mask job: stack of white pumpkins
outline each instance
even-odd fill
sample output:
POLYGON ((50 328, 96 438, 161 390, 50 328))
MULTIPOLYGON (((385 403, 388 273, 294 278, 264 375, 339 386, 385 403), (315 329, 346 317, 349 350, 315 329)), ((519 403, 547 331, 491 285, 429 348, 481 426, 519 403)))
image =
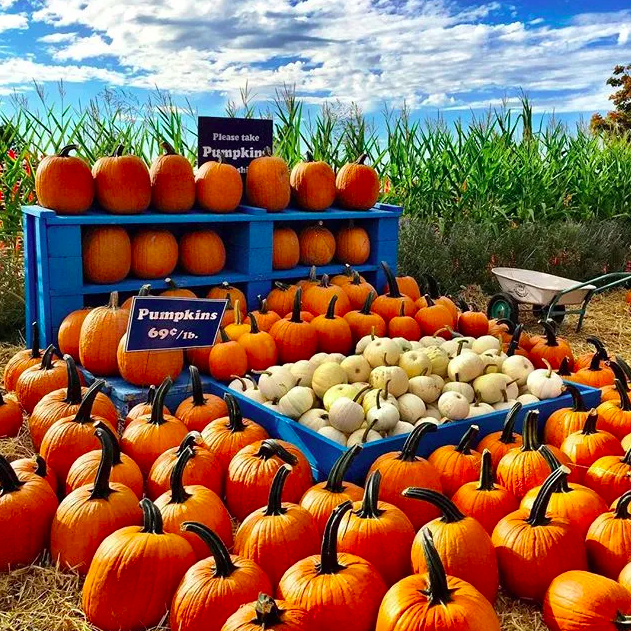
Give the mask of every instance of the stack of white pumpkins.
POLYGON ((440 337, 424 337, 418 342, 397 338, 366 336, 357 343, 355 355, 317 353, 309 360, 272 367, 259 373, 258 384, 254 378, 238 378, 229 387, 336 442, 346 446, 375 441, 390 436, 409 433, 416 424, 429 421, 437 424, 472 418, 510 408, 518 401, 525 405, 559 396, 563 390, 563 380, 550 369, 535 369, 529 359, 520 355, 507 356, 503 351, 500 340, 490 335, 478 338, 460 337, 446 341, 440 337))

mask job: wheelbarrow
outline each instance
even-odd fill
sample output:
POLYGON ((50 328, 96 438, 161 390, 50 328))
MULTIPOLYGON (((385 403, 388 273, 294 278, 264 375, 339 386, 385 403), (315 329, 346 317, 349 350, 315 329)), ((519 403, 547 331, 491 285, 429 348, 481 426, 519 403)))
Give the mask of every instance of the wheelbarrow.
POLYGON ((531 305, 533 313, 537 319, 552 320, 558 324, 562 323, 566 315, 580 315, 576 330, 581 331, 588 304, 595 295, 631 281, 631 273, 626 272, 609 273, 582 283, 569 279, 541 272, 515 268, 500 267, 491 269, 503 291, 492 296, 488 304, 487 313, 490 318, 500 319, 505 318, 517 324, 519 320, 519 304, 531 305))

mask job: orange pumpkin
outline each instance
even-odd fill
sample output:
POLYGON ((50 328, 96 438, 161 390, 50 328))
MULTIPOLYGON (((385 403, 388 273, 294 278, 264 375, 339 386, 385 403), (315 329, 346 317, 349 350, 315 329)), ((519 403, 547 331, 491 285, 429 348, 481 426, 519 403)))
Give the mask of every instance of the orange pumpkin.
POLYGON ((151 178, 146 165, 141 158, 133 155, 123 155, 124 145, 120 144, 111 156, 98 158, 92 169, 92 174, 94 178, 96 198, 100 206, 109 212, 117 214, 136 214, 141 213, 147 209, 151 201, 151 178))
POLYGON ((343 283, 334 283, 332 278, 331 280, 331 284, 339 285, 348 297, 351 305, 351 309, 357 310, 361 309, 364 305, 368 295, 372 293, 376 296, 376 292, 373 286, 360 276, 357 272, 353 272, 350 282, 343 283))
POLYGON ((314 161, 312 154, 308 151, 306 161, 297 163, 293 168, 290 175, 290 184, 293 199, 299 208, 311 211, 323 211, 332 205, 335 199, 336 192, 335 187, 335 175, 331 167, 323 161, 314 161))
POLYGON ((381 316, 387 323, 393 318, 399 316, 401 311, 400 304, 404 303, 404 315, 413 316, 416 312, 416 308, 412 299, 400 291, 397 280, 386 262, 382 260, 381 265, 386 275, 389 290, 388 293, 378 296, 374 301, 372 307, 373 311, 381 316))
POLYGON ((346 164, 339 170, 336 179, 336 202, 343 207, 354 210, 369 210, 377 202, 379 195, 379 177, 374 168, 364 164, 368 156, 362 153, 355 162, 346 164))
POLYGON ((223 162, 221 156, 215 161, 208 161, 199 167, 195 180, 197 200, 201 207, 215 213, 229 213, 234 211, 240 204, 243 194, 243 180, 238 170, 232 165, 223 162))
POLYGON ((460 333, 466 336, 476 337, 480 337, 488 334, 489 326, 489 320, 485 313, 475 310, 467 310, 460 314, 458 318, 457 326, 460 333))
POLYGON ((454 323, 452 315, 446 306, 433 301, 429 295, 424 296, 428 306, 416 312, 414 318, 419 325, 422 336, 439 335, 450 340, 451 336, 450 330, 454 323))
POLYGON ((300 257, 300 247, 297 233, 293 229, 286 227, 275 228, 273 234, 273 249, 272 268, 276 270, 282 270, 291 269, 298 264, 300 257))
POLYGON ((388 324, 388 336, 392 338, 400 337, 412 341, 419 341, 421 334, 421 329, 415 318, 405 315, 405 304, 401 301, 399 316, 392 318, 388 324))
POLYGON ((16 437, 22 425, 23 421, 22 411, 18 402, 11 396, 4 398, 0 392, 0 438, 5 437, 16 437))
POLYGON ((539 322, 544 328, 544 337, 536 338, 533 346, 529 351, 529 356, 533 364, 537 368, 546 368, 545 359, 556 371, 560 366, 562 361, 566 356, 568 359, 569 367, 572 368, 574 359, 571 347, 565 339, 557 336, 553 325, 548 322, 539 322))
POLYGON ((337 299, 334 305, 335 311, 335 315, 343 316, 351 310, 350 301, 343 289, 329 283, 328 275, 325 274, 318 285, 310 287, 304 292, 303 308, 315 316, 326 313, 332 297, 336 295, 337 299))
POLYGON ((35 176, 35 188, 37 199, 40 205, 53 210, 62 215, 74 215, 84 213, 93 203, 95 191, 95 185, 89 165, 81 158, 74 156, 70 156, 70 152, 77 149, 77 145, 71 144, 64 147, 55 155, 44 157, 38 165, 35 176))
POLYGON ((249 166, 246 177, 246 195, 249 203, 253 206, 263 208, 271 212, 281 211, 289 205, 291 194, 289 171, 288 166, 282 158, 271 155, 271 150, 267 148, 263 156, 253 159, 249 166))
POLYGON ((230 340, 226 333, 224 328, 220 327, 219 333, 220 341, 213 346, 210 352, 209 359, 209 368, 211 376, 220 381, 227 381, 231 379, 236 375, 242 377, 248 371, 248 364, 247 355, 245 349, 235 341, 230 340))
POLYGON ((51 344, 43 354, 40 363, 24 370, 18 379, 15 386, 15 393, 21 405, 28 414, 32 413, 36 404, 47 394, 53 391, 67 386, 68 382, 65 363, 59 360, 53 360, 56 351, 51 344))
POLYGON ((324 227, 321 221, 314 225, 306 228, 302 230, 299 237, 300 249, 300 263, 304 265, 311 265, 320 266, 329 264, 332 260, 335 254, 336 244, 335 238, 329 229, 324 227))
POLYGON ((569 377, 569 380, 596 388, 600 388, 614 385, 615 376, 613 371, 608 365, 603 365, 603 361, 606 359, 606 351, 599 351, 594 353, 588 366, 578 370, 569 377))
POLYGON ((181 236, 179 247, 179 263, 186 273, 197 275, 215 275, 224 268, 226 261, 226 250, 222 239, 215 231, 208 229, 189 232, 181 236))
POLYGON ((250 324, 250 330, 239 337, 237 341, 245 350, 247 357, 248 365, 251 370, 263 370, 277 363, 277 351, 276 344, 272 336, 268 332, 260 331, 257 320, 253 313, 250 313, 248 317, 250 324))
POLYGON ((172 233, 167 230, 155 229, 148 229, 137 232, 132 238, 131 244, 132 250, 131 271, 136 277, 144 279, 153 279, 168 276, 176 267, 178 260, 178 243, 172 233))
MULTIPOLYGON (((251 314, 256 318, 258 329, 261 331, 269 332, 269 331, 274 323, 281 319, 280 315, 274 311, 270 310, 268 304, 267 299, 263 298, 259 295, 258 297, 260 305, 258 310, 251 312, 251 314)), ((251 323, 249 315, 245 321, 251 323)))
POLYGON ((13 391, 20 375, 29 367, 39 365, 42 356, 42 352, 39 347, 39 327, 37 322, 33 322, 31 326, 32 335, 31 348, 16 352, 8 361, 5 366, 4 373, 4 386, 6 391, 13 391))
POLYGON ((164 153, 156 158, 153 162, 150 169, 151 193, 151 204, 158 212, 171 213, 183 213, 189 211, 194 206, 196 189, 195 184, 195 178, 191 164, 184 156, 177 154, 172 146, 166 141, 161 142, 164 153))
POLYGON ((159 294, 162 296, 177 297, 190 298, 194 299, 197 298, 196 294, 191 290, 181 287, 170 277, 165 278, 165 282, 169 288, 159 294))
POLYGON ((89 228, 84 232, 82 240, 82 252, 83 272, 85 280, 95 283, 104 284, 116 283, 124 279, 130 273, 132 256, 131 247, 131 241, 127 232, 124 228, 116 226, 100 226, 102 227, 89 228))
POLYGON ((328 353, 340 353, 347 356, 351 351, 353 344, 353 336, 349 323, 342 317, 335 314, 335 309, 338 299, 338 295, 333 295, 330 300, 326 313, 318 316, 314 318, 311 324, 316 329, 318 341, 318 351, 328 353))
POLYGON ((245 317, 248 311, 247 306, 247 299, 243 291, 229 284, 229 283, 225 281, 219 286, 211 288, 207 294, 207 298, 212 299, 229 299, 236 308, 237 302, 239 303, 239 306, 242 316, 245 317))
POLYGON ((343 228, 338 231, 336 239, 336 257, 340 262, 352 265, 360 265, 366 263, 370 256, 371 247, 369 235, 366 230, 362 227, 355 226, 351 219, 348 226, 343 228))
POLYGON ((158 385, 167 377, 175 380, 182 371, 184 363, 184 352, 180 349, 155 350, 131 352, 125 350, 127 336, 125 334, 120 340, 117 351, 117 361, 120 374, 127 382, 140 386, 158 385))
POLYGON ((267 307, 272 311, 278 314, 281 318, 290 313, 291 313, 295 297, 298 287, 294 285, 290 285, 279 282, 275 282, 274 287, 267 296, 267 307))
POLYGON ((86 317, 91 310, 89 306, 72 312, 65 317, 60 326, 58 333, 58 346, 61 353, 70 355, 76 362, 80 361, 79 354, 80 334, 81 328, 86 317))
POLYGON ((386 335, 387 325, 384 319, 378 314, 371 310, 372 304, 376 296, 374 292, 370 292, 366 299, 362 308, 358 310, 350 311, 344 315, 344 319, 349 323, 355 344, 363 337, 371 334, 377 337, 382 337, 386 335))
POLYGON ((201 431, 212 421, 218 418, 225 417, 228 413, 228 409, 224 400, 216 395, 208 394, 204 394, 198 370, 195 366, 189 366, 189 370, 191 381, 192 395, 181 402, 178 407, 175 413, 176 418, 180 419, 191 432, 196 431, 201 431))
POLYGON ((231 340, 238 341, 241 336, 251 331, 250 323, 244 322, 244 318, 240 306, 240 300, 236 300, 234 305, 235 315, 235 319, 233 323, 225 326, 226 333, 231 340))

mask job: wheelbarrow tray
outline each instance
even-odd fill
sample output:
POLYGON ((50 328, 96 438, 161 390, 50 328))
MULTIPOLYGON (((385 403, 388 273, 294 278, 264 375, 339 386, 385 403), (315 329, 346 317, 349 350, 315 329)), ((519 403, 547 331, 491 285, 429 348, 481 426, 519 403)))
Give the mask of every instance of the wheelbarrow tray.
MULTIPOLYGON (((536 305, 545 305, 550 304, 558 293, 572 288, 580 283, 574 280, 536 271, 516 268, 499 267, 491 270, 496 277, 503 291, 511 295, 520 303, 536 305)), ((589 292, 597 288, 593 285, 587 285, 563 295, 558 301, 557 305, 574 305, 582 303, 589 292)))

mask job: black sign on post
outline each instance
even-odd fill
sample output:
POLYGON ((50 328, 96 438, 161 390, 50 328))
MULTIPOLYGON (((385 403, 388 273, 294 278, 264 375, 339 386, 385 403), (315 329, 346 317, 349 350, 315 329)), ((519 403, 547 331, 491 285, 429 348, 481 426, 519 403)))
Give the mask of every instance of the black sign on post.
POLYGON ((220 155, 223 161, 236 167, 243 176, 246 172, 250 162, 255 158, 261 156, 266 148, 273 149, 273 124, 271 119, 249 119, 224 117, 198 117, 198 166, 211 160, 217 160, 220 155))
POLYGON ((128 326, 125 351, 129 352, 153 350, 182 349, 213 346, 228 301, 221 299, 201 299, 158 297, 153 296, 143 297, 136 296, 133 300, 128 326))

